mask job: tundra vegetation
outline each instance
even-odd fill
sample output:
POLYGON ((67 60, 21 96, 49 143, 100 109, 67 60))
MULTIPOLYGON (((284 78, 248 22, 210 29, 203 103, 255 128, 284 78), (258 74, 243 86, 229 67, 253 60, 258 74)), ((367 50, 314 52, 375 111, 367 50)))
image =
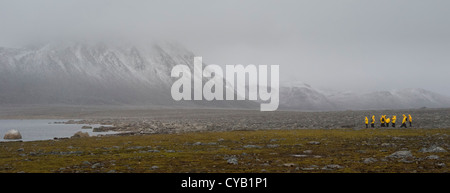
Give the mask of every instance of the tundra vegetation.
POLYGON ((409 173, 420 172, 445 173, 449 172, 450 157, 449 150, 450 129, 280 129, 276 130, 234 131, 212 131, 188 132, 165 134, 143 134, 74 138, 54 140, 22 142, 17 141, 0 143, 0 172, 6 173, 25 172, 66 172, 70 173, 83 172, 108 172, 179 173, 190 172, 194 173, 223 172, 279 172, 283 173, 302 172, 394 172, 409 173))

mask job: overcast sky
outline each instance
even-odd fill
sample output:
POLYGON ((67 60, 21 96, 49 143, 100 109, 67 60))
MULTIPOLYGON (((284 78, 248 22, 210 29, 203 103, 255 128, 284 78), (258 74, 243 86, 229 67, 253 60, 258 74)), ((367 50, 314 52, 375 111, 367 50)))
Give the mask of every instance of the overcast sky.
POLYGON ((450 96, 450 1, 446 0, 337 0, 285 1, 246 0, 226 1, 204 0, 189 1, 183 0, 175 1, 161 0, 155 1, 69 0, 0 0, 0 46, 9 47, 17 47, 31 42, 75 38, 118 38, 161 39, 180 42, 199 56, 203 56, 203 61, 208 64, 251 64, 280 65, 280 81, 301 81, 317 88, 360 91, 385 90, 408 88, 423 88, 450 96))

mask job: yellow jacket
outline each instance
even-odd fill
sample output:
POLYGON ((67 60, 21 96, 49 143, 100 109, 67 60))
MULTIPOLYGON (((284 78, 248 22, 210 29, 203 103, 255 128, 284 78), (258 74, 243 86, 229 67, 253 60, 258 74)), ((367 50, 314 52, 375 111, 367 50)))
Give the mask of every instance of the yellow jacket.
POLYGON ((367 117, 365 117, 365 124, 368 124, 369 121, 367 117))
POLYGON ((407 121, 407 117, 405 116, 403 116, 402 124, 406 123, 407 121))
POLYGON ((410 114, 408 115, 409 121, 410 122, 412 122, 412 118, 410 114))
POLYGON ((395 114, 392 118, 392 123, 396 123, 396 117, 395 114))
POLYGON ((385 119, 383 114, 380 119, 380 122, 383 123, 385 122, 385 119))
POLYGON ((372 122, 370 123, 374 124, 375 122, 375 116, 373 114, 372 118, 372 122))
POLYGON ((386 118, 386 123, 390 123, 390 118, 386 118))

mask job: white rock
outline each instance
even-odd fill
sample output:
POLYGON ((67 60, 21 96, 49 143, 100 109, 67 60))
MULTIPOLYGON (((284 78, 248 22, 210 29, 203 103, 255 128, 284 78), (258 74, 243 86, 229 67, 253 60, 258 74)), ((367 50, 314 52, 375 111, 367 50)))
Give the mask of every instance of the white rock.
POLYGON ((4 135, 4 139, 22 139, 22 137, 19 131, 14 129, 11 130, 10 130, 4 135))
POLYGON ((321 169, 323 170, 328 170, 341 169, 345 167, 335 164, 329 164, 331 165, 326 165, 326 166, 321 169))
POLYGON ((386 157, 388 158, 409 158, 414 156, 412 155, 411 151, 398 151, 393 153, 390 155, 386 157))
POLYGON ((89 137, 89 134, 87 132, 83 132, 79 131, 75 133, 72 137, 73 138, 80 138, 89 137))
POLYGON ((364 159, 363 163, 368 164, 374 163, 378 161, 377 159, 373 158, 368 158, 364 159))
POLYGON ((283 166, 288 167, 293 167, 297 165, 298 164, 292 163, 287 163, 283 164, 283 166))
POLYGON ((300 158, 305 158, 309 156, 307 155, 299 154, 296 154, 292 155, 293 157, 300 158))
POLYGON ((227 163, 230 164, 237 165, 238 163, 238 162, 237 158, 233 157, 230 157, 232 158, 227 159, 227 163))
POLYGON ((423 148, 419 150, 419 152, 428 153, 443 153, 447 152, 444 148, 437 146, 432 146, 428 148, 423 148))
POLYGON ((438 160, 440 157, 437 155, 430 155, 426 157, 426 159, 433 160, 438 160))
POLYGON ((312 154, 313 151, 311 150, 306 150, 304 151, 303 152, 303 153, 308 154, 312 154))
POLYGON ((309 142, 308 143, 308 144, 313 145, 320 145, 320 142, 316 141, 311 141, 309 142))

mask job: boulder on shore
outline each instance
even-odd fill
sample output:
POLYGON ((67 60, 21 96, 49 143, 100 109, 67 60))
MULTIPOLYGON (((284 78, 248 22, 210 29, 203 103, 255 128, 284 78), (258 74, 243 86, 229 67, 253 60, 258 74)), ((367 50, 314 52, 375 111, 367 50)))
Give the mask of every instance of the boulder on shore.
POLYGON ((83 132, 79 131, 75 133, 71 138, 78 138, 89 137, 89 134, 87 132, 83 132))
POLYGON ((10 130, 4 135, 4 139, 22 139, 22 137, 19 131, 14 129, 11 130, 10 130))
POLYGON ((106 132, 108 131, 115 130, 118 128, 114 127, 109 127, 101 126, 99 127, 93 128, 93 132, 106 132))

